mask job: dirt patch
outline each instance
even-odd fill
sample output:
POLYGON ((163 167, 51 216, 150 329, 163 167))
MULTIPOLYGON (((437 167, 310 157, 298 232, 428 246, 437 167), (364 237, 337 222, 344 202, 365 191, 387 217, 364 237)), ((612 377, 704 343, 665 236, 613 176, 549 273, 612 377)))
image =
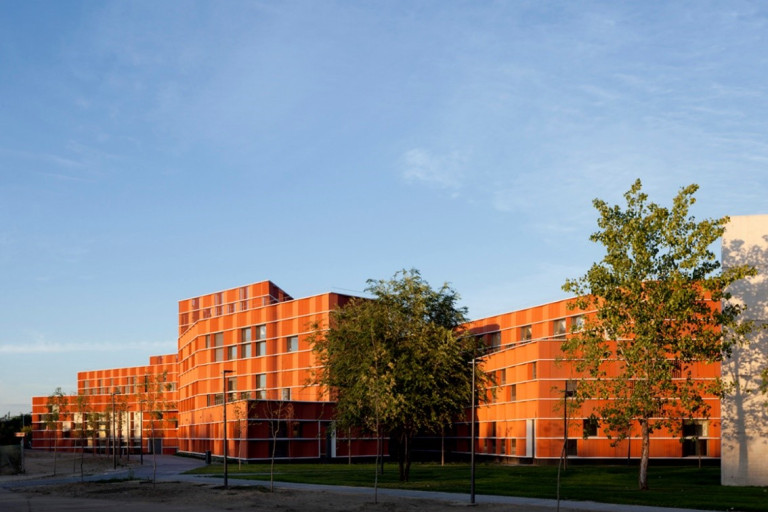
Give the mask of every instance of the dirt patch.
MULTIPOLYGON (((466 501, 458 495, 455 502, 379 495, 378 503, 374 504, 373 492, 362 494, 317 490, 296 490, 280 488, 271 493, 267 487, 257 486, 230 487, 228 490, 217 484, 189 482, 152 482, 140 480, 124 480, 120 481, 84 482, 65 484, 55 484, 18 488, 18 492, 30 497, 41 496, 81 499, 114 500, 123 503, 138 503, 165 503, 196 512, 228 510, 303 512, 309 511, 328 512, 350 512, 368 510, 380 510, 390 512, 416 511, 435 512, 448 509, 466 508, 466 501)), ((46 452, 29 452, 26 460, 27 478, 37 475, 44 476, 52 474, 53 454, 46 452)), ((84 473, 96 473, 112 468, 113 462, 110 457, 86 455, 83 460, 84 473)), ((72 454, 56 456, 57 476, 79 474, 79 454, 75 460, 72 454)), ((531 509, 506 505, 482 504, 472 509, 491 511, 531 509)), ((123 460, 123 464, 137 464, 138 460, 132 463, 123 460)))

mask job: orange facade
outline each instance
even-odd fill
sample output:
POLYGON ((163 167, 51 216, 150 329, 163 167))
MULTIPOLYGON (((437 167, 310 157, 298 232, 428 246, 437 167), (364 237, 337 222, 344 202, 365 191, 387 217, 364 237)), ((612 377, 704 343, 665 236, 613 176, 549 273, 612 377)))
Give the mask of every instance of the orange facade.
MULTIPOLYGON (((145 452, 150 449, 147 392, 153 387, 144 383, 161 382, 163 391, 157 398, 163 409, 162 419, 155 422, 156 437, 163 440, 153 448, 166 453, 179 452, 201 455, 209 452, 220 457, 224 452, 224 403, 226 399, 227 451, 230 457, 252 460, 275 458, 306 459, 369 456, 375 452, 375 440, 334 431, 332 423, 333 406, 325 391, 311 381, 317 364, 308 339, 317 326, 326 327, 332 310, 343 306, 351 297, 333 293, 295 299, 270 282, 266 281, 179 301, 177 354, 153 357, 149 366, 78 373, 78 393, 88 398, 94 411, 112 412, 112 394, 127 405, 114 417, 124 419, 117 437, 121 446, 137 450, 141 436, 145 452)), ((633 432, 629 440, 614 446, 604 433, 589 422, 591 403, 564 419, 564 396, 577 377, 569 365, 559 361, 561 343, 587 312, 570 311, 565 300, 469 322, 466 327, 472 335, 481 336, 488 349, 480 364, 494 378, 485 398, 477 408, 477 453, 507 461, 557 459, 562 451, 566 423, 569 456, 583 458, 614 458, 639 457, 639 432, 633 432)), ((74 446, 79 416, 70 415, 57 429, 45 424, 47 397, 33 398, 34 447, 50 448, 54 437, 63 445, 74 446)), ((719 400, 711 396, 712 416, 698 426, 696 452, 711 457, 720 457, 719 400)), ((469 421, 459 421, 442 440, 422 438, 422 448, 465 454, 469 452, 469 421)), ((653 434, 651 457, 677 458, 692 454, 690 443, 680 441, 680 436, 661 431, 653 434)), ((719 365, 697 367, 697 379, 718 377, 719 365)), ((110 439, 103 426, 88 446, 100 446, 110 439)))
MULTIPOLYGON (((566 442, 569 457, 609 459, 639 457, 641 448, 639 427, 632 431, 628 439, 615 445, 603 431, 602 426, 594 424, 589 418, 595 404, 587 401, 575 411, 565 403, 580 378, 571 365, 562 360, 561 344, 590 312, 569 310, 569 299, 473 321, 466 325, 472 334, 482 335, 489 352, 483 359, 483 367, 493 380, 484 402, 477 408, 478 436, 477 452, 507 459, 558 459, 566 442)), ((705 400, 712 406, 710 419, 698 422, 697 446, 692 446, 690 440, 681 441, 680 433, 661 431, 654 433, 650 445, 650 456, 656 458, 677 458, 698 453, 710 457, 720 457, 720 406, 718 397, 710 396, 705 400)), ((694 376, 700 380, 719 377, 719 365, 694 365, 694 376)))
POLYGON ((110 452, 118 445, 123 453, 176 453, 178 449, 177 428, 177 354, 151 356, 149 365, 145 366, 78 372, 77 393, 73 395, 66 395, 61 404, 56 404, 48 397, 34 397, 32 405, 33 433, 33 448, 52 448, 55 443, 58 449, 73 450, 84 448, 91 451, 110 452))

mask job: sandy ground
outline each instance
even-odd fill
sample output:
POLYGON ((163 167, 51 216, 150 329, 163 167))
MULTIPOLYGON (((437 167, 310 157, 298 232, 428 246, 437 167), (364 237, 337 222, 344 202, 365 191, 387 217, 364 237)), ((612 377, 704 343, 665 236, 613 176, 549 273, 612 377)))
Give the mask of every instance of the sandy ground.
MULTIPOLYGON (((183 482, 160 482, 154 483, 138 480, 129 481, 54 483, 14 489, 14 493, 20 493, 29 501, 59 499, 62 503, 74 500, 94 500, 119 502, 120 506, 135 506, 136 510, 145 508, 144 504, 164 503, 174 510, 193 510, 199 512, 218 510, 240 510, 259 511, 263 510, 336 512, 344 511, 381 510, 396 512, 417 510, 427 512, 451 509, 458 509, 467 507, 468 497, 457 495, 456 500, 450 501, 410 498, 399 496, 379 496, 378 503, 374 503, 373 491, 368 494, 357 494, 320 490, 276 489, 274 493, 262 486, 232 487, 226 489, 215 483, 183 482)), ((45 452, 28 452, 25 463, 25 479, 49 476, 53 474, 53 454, 45 452)), ((79 458, 70 454, 58 455, 56 463, 56 478, 64 476, 80 476, 79 458)), ((111 458, 86 455, 83 464, 84 474, 100 473, 112 469, 113 462, 111 458)), ((493 511, 502 510, 532 510, 531 507, 484 503, 472 509, 493 511)), ((138 464, 133 459, 130 464, 138 464)))

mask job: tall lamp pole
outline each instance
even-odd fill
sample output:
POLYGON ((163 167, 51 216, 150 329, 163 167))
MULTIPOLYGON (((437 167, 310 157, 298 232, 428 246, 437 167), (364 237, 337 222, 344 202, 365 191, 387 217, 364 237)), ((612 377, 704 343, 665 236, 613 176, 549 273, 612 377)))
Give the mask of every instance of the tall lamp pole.
POLYGON ((222 388, 223 392, 223 439, 224 447, 223 445, 224 467, 224 489, 228 488, 228 457, 227 434, 227 396, 226 377, 228 373, 233 373, 233 370, 225 370, 222 371, 222 379, 223 384, 222 388))
POLYGON ((476 373, 475 369, 476 365, 476 358, 473 358, 471 363, 472 365, 472 378, 471 401, 471 425, 470 448, 471 481, 470 490, 470 504, 475 505, 475 438, 476 434, 475 429, 475 422, 476 409, 475 405, 476 379, 476 373))
POLYGON ((116 469, 117 465, 117 460, 116 437, 116 421, 115 414, 116 416, 115 405, 115 395, 119 393, 115 387, 112 393, 112 439, 113 461, 113 469, 116 469))

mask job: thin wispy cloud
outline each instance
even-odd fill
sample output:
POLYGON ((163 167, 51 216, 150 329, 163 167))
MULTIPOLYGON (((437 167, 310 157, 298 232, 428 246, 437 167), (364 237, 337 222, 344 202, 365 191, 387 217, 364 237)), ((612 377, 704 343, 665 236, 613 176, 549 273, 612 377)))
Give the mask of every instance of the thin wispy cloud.
POLYGON ((414 148, 406 152, 403 156, 404 169, 402 174, 406 181, 412 183, 421 183, 444 189, 458 191, 462 186, 465 159, 460 153, 454 152, 444 155, 439 155, 421 148, 414 148))

